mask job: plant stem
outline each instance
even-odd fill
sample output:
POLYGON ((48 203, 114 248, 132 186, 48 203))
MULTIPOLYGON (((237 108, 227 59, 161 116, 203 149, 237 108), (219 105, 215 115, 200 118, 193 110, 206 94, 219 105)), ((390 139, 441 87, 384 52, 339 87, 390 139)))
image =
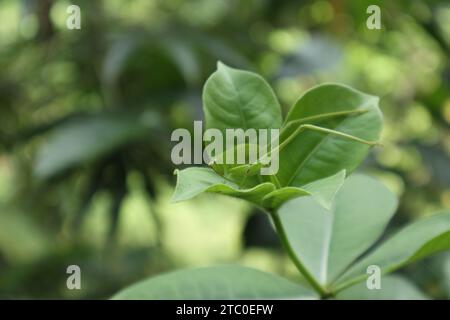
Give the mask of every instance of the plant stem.
POLYGON ((295 253, 287 237, 287 235, 277 212, 275 211, 269 213, 273 221, 275 228, 286 251, 296 267, 299 271, 314 289, 314 290, 318 292, 322 298, 328 297, 330 294, 320 285, 313 276, 307 269, 300 260, 295 253))
POLYGON ((278 179, 276 175, 271 175, 270 178, 271 182, 277 187, 275 188, 279 188, 278 189, 282 188, 281 184, 278 179))

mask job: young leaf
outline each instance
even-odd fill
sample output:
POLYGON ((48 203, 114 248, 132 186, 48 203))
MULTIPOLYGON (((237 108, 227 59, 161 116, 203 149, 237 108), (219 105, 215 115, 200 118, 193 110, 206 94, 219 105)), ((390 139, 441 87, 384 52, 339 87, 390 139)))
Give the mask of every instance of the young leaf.
POLYGON ((275 209, 282 205, 285 202, 292 199, 304 196, 309 196, 310 194, 309 192, 301 188, 293 187, 286 187, 274 190, 265 196, 262 200, 262 204, 264 208, 275 209))
POLYGON ((395 211, 397 203, 395 196, 381 183, 374 179, 361 175, 353 175, 347 179, 336 195, 330 210, 326 209, 311 197, 304 197, 290 201, 280 207, 278 213, 289 242, 298 258, 321 286, 326 286, 348 267, 357 257, 370 247, 373 243, 382 233, 386 225, 395 211))
POLYGON ((239 144, 233 147, 232 150, 233 157, 232 161, 228 161, 227 156, 229 151, 228 149, 221 153, 213 157, 210 156, 211 160, 210 165, 216 173, 237 184, 241 188, 251 188, 263 182, 264 182, 259 174, 262 166, 261 163, 255 161, 250 161, 249 155, 251 151, 255 156, 256 159, 259 151, 258 145, 245 143, 246 144, 239 144), (238 164, 238 154, 243 154, 245 163, 243 164, 238 164), (221 159, 220 163, 217 159, 221 159))
POLYGON ((217 193, 247 200, 267 209, 275 209, 288 200, 302 196, 313 196, 322 206, 329 207, 332 200, 337 191, 342 185, 346 173, 343 171, 331 177, 316 181, 310 184, 306 185, 304 189, 291 187, 279 189, 276 189, 275 185, 269 182, 263 182, 254 186, 244 188, 226 178, 219 175, 213 170, 209 168, 193 167, 182 170, 176 170, 177 178, 177 184, 172 198, 172 202, 177 202, 190 199, 204 192, 217 193))
POLYGON ((219 62, 217 71, 212 74, 205 84, 203 92, 203 104, 206 124, 206 128, 215 128, 225 132, 225 129, 241 128, 245 130, 249 128, 259 129, 270 128, 280 128, 282 119, 280 106, 276 97, 271 88, 263 78, 255 73, 231 68, 219 62))
POLYGON ((302 188, 309 192, 313 196, 316 201, 327 209, 331 209, 331 204, 334 199, 336 194, 343 185, 346 174, 345 170, 341 170, 336 174, 325 178, 314 181, 306 185, 302 186, 302 188))
POLYGON ((329 130, 334 130, 359 139, 369 141, 375 141, 379 139, 382 126, 382 116, 378 106, 378 98, 363 93, 345 86, 336 84, 325 84, 314 88, 308 91, 301 97, 290 111, 283 126, 280 141, 280 147, 286 139, 292 139, 280 150, 280 169, 277 176, 282 186, 300 186, 308 183, 334 174, 339 171, 344 169, 351 173, 366 156, 370 146, 360 142, 329 132, 329 130), (310 130, 303 130, 293 138, 292 135, 300 125, 310 125, 310 130), (328 129, 321 132, 313 129, 317 127, 328 129))
POLYGON ((352 283, 362 281, 367 277, 366 270, 369 265, 376 265, 380 267, 383 274, 391 272, 405 265, 426 257, 430 255, 450 248, 450 211, 419 220, 406 227, 391 238, 387 240, 371 253, 353 266, 339 278, 334 287, 338 288, 342 288, 352 283))
POLYGON ((413 284, 403 277, 394 275, 381 277, 381 288, 377 289, 369 290, 365 282, 353 286, 339 293, 336 297, 337 299, 348 300, 423 300, 429 298, 424 294, 413 284))
POLYGON ((217 266, 208 268, 192 269, 187 269, 163 274, 135 284, 127 288, 116 294, 113 298, 117 300, 134 299, 144 300, 145 299, 192 299, 196 300, 219 299, 268 299, 285 298, 308 299, 316 299, 317 295, 311 290, 297 283, 292 282, 276 275, 245 267, 237 266, 217 266))
POLYGON ((265 195, 275 190, 275 186, 270 183, 263 183, 251 188, 241 190, 237 184, 222 177, 209 168, 192 167, 182 170, 177 170, 177 184, 172 198, 172 202, 176 202, 186 200, 194 197, 203 192, 209 192, 227 195, 247 200, 259 204, 265 195))
POLYGON ((327 209, 330 209, 333 200, 337 192, 341 187, 344 182, 345 176, 345 169, 332 176, 312 182, 300 188, 296 187, 285 187, 274 191, 266 195, 263 199, 263 207, 271 209, 275 209, 277 208, 289 200, 303 196, 311 196, 321 205, 327 209))

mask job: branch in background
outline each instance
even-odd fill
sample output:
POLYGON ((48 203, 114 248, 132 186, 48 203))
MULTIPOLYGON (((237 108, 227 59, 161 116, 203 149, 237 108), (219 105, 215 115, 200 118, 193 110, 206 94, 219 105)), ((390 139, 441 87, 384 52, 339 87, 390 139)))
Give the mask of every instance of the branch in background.
POLYGON ((53 0, 39 0, 37 3, 36 12, 38 20, 39 28, 37 35, 37 39, 42 41, 46 41, 52 38, 55 32, 51 19, 50 14, 51 8, 53 4, 53 0))

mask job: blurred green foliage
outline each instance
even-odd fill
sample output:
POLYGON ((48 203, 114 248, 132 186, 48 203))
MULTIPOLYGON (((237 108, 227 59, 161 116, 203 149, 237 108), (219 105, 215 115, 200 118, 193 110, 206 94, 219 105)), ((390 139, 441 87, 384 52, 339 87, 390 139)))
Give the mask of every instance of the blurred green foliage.
MULTIPOLYGON (((131 282, 159 272, 184 266, 236 261, 242 264, 287 275, 294 275, 293 268, 282 254, 266 218, 239 201, 210 195, 186 203, 171 205, 168 200, 174 181, 170 159, 170 133, 176 127, 192 128, 193 120, 201 120, 201 87, 219 59, 231 66, 253 70, 264 75, 276 89, 284 111, 309 87, 326 81, 341 82, 380 97, 386 124, 383 140, 384 147, 374 149, 363 169, 380 177, 401 199, 399 215, 391 224, 391 229, 404 222, 450 206, 450 4, 444 0, 355 1, 333 0, 304 1, 272 0, 227 1, 223 0, 167 0, 103 1, 1 0, 0 8, 0 298, 105 298, 131 282), (82 272, 82 291, 66 289, 66 267, 71 264, 80 265, 82 272), (382 30, 369 30, 366 26, 367 8, 372 3, 381 7, 382 30), (66 29, 67 8, 72 3, 81 7, 81 30, 66 29)), ((444 254, 408 268, 405 273, 429 295, 439 298, 450 298, 450 256, 444 254)))

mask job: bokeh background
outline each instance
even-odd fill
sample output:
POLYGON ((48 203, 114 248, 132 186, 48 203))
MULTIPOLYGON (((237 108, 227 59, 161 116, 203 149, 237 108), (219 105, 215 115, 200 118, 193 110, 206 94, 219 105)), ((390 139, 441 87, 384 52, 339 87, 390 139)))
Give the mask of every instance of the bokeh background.
MULTIPOLYGON (((400 209, 388 229, 393 230, 403 223, 450 207, 450 2, 443 0, 350 1, 340 0, 297 1, 277 0, 138 0, 130 1, 0 0, 0 298, 106 298, 130 283, 164 271, 190 266, 202 266, 220 263, 239 263, 294 278, 298 276, 283 252, 265 216, 244 202, 215 195, 205 195, 184 203, 169 204, 175 180, 170 155, 172 130, 181 127, 192 128, 193 121, 202 119, 201 93, 203 84, 220 60, 231 66, 255 71, 265 76, 274 88, 286 112, 303 91, 324 81, 341 82, 381 98, 381 107, 385 116, 384 147, 374 149, 361 170, 379 176, 400 198, 400 209), (367 7, 375 3, 381 7, 382 30, 370 30, 366 27, 367 7), (66 268, 73 263, 81 267, 82 290, 68 290, 66 268), (67 8, 72 3, 81 7, 81 30, 66 29, 67 8)), ((405 269, 403 273, 432 298, 450 298, 450 255, 441 254, 405 269)))

